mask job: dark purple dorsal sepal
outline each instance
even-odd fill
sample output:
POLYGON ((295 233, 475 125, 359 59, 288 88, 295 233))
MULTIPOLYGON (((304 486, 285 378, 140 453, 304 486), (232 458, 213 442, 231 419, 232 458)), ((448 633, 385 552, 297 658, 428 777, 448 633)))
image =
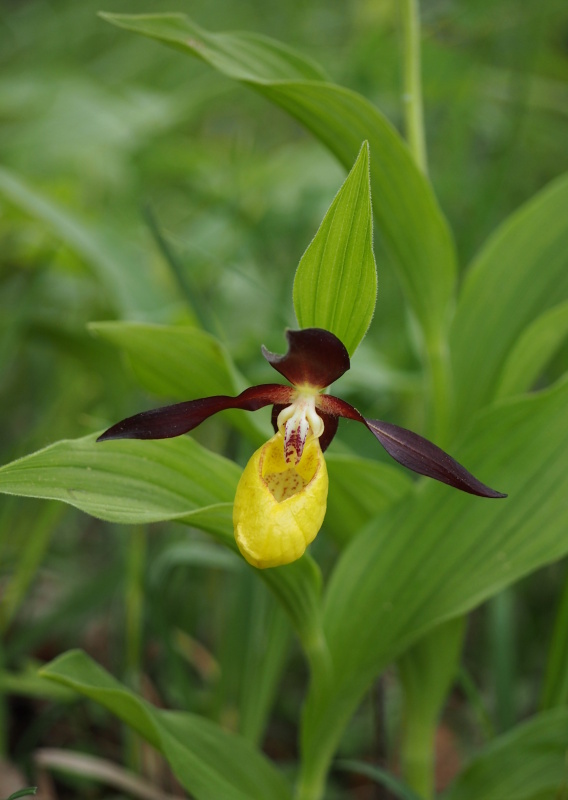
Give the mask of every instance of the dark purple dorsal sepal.
POLYGON ((291 387, 274 384, 264 384, 248 388, 236 397, 220 395, 193 400, 142 412, 118 422, 98 437, 97 441, 128 438, 135 439, 155 439, 172 438, 188 432, 199 425, 210 416, 227 409, 236 409, 255 411, 265 406, 276 403, 286 405, 292 402, 294 391, 291 387))
POLYGON ((318 328, 308 328, 301 330, 287 330, 288 352, 284 355, 273 354, 262 345, 262 354, 274 368, 296 387, 308 386, 319 389, 325 388, 342 376, 350 367, 349 355, 343 343, 331 332, 318 328))

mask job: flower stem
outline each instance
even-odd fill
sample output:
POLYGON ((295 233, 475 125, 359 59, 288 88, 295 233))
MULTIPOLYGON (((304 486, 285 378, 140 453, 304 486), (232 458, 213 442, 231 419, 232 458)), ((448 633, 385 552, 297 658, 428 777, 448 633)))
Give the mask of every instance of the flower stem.
MULTIPOLYGON (((125 597, 126 616, 125 623, 125 676, 126 682, 133 690, 138 691, 142 669, 142 645, 144 614, 144 581, 147 543, 146 531, 143 526, 136 526, 128 531, 125 597)), ((132 771, 138 771, 140 764, 140 738, 129 728, 125 728, 125 760, 132 771)))
MULTIPOLYGON (((420 17, 419 0, 399 0, 403 51, 403 102, 406 137, 408 145, 417 166, 424 174, 428 172, 422 94, 420 36, 420 17)), ((428 366, 429 393, 431 406, 428 433, 439 445, 444 446, 448 438, 448 422, 451 418, 452 389, 448 349, 442 333, 426 335, 425 347, 428 366)), ((440 328, 445 331, 445 325, 440 328)))
MULTIPOLYGON (((319 695, 325 697, 329 689, 333 676, 333 666, 326 639, 321 629, 305 644, 310 670, 310 679, 315 696, 319 695)), ((329 767, 329 758, 326 750, 320 748, 317 758, 302 758, 301 767, 295 794, 296 800, 321 800, 324 794, 326 778, 329 767)))
POLYGON ((434 750, 435 727, 430 724, 421 724, 419 719, 412 718, 406 721, 405 731, 402 743, 401 756, 405 781, 417 794, 425 800, 429 800, 433 797, 434 775, 434 763, 432 755, 434 750))
POLYGON ((327 759, 322 759, 322 763, 303 763, 299 781, 296 792, 296 800, 321 800, 323 797, 327 772, 329 768, 329 764, 327 759))
POLYGON ((419 4, 418 0, 400 0, 403 44, 403 103, 405 118, 406 135, 410 149, 418 166, 422 172, 427 173, 427 159, 424 127, 420 59, 420 23, 419 4))

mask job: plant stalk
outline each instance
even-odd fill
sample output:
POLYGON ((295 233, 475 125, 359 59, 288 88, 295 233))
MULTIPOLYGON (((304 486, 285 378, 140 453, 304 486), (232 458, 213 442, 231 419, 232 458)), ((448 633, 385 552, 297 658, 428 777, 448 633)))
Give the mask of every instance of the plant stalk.
POLYGON ((541 705, 541 711, 568 704, 568 574, 560 598, 551 641, 548 650, 548 656, 542 692, 541 705))
MULTIPOLYGON (((142 526, 134 526, 128 533, 125 597, 126 616, 125 621, 125 676, 126 682, 134 691, 139 691, 142 668, 142 648, 144 613, 144 582, 147 544, 146 537, 146 529, 142 526)), ((140 738, 129 728, 125 728, 125 760, 129 767, 135 772, 139 771, 140 763, 140 738)))
POLYGON ((405 722, 401 751, 401 758, 403 773, 405 781, 418 794, 426 800, 433 798, 434 776, 434 761, 433 757, 436 726, 431 724, 430 720, 424 721, 417 717, 411 715, 405 722))
POLYGON ((424 125, 421 74, 420 37, 420 17, 418 0, 400 0, 403 46, 403 101, 406 136, 409 147, 418 166, 423 173, 427 174, 427 158, 424 125))

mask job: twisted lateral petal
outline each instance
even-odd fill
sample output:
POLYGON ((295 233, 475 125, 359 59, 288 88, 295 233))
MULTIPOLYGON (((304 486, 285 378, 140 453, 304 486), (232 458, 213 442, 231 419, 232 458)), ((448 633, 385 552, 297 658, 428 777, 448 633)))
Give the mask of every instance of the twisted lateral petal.
POLYGON ((270 440, 254 453, 243 472, 237 488, 234 505, 233 518, 236 543, 244 558, 252 565, 259 568, 267 568, 291 563, 301 557, 309 543, 315 538, 323 522, 326 509, 328 486, 328 477, 325 463, 317 437, 310 436, 305 445, 301 460, 293 466, 286 462, 284 456, 284 440, 281 433, 277 433, 270 440))
POLYGON ((286 404, 292 401, 294 393, 293 388, 275 384, 264 384, 248 388, 236 397, 220 395, 179 403, 139 413, 115 424, 102 434, 97 441, 125 438, 142 439, 158 439, 175 437, 194 429, 210 416, 227 409, 238 409, 253 411, 274 403, 286 404))
POLYGON ((275 370, 279 372, 296 387, 308 386, 318 389, 324 389, 344 374, 350 367, 349 355, 343 343, 331 332, 318 328, 307 328, 299 331, 287 330, 288 352, 284 355, 273 354, 262 345, 262 354, 275 370))
POLYGON ((320 406, 325 412, 362 422, 373 434, 392 458, 412 471, 432 478, 468 493, 489 498, 503 498, 508 495, 496 491, 482 483, 454 459, 440 448, 428 440, 413 432, 393 424, 379 420, 366 419, 350 404, 338 398, 323 395, 319 400, 320 406))

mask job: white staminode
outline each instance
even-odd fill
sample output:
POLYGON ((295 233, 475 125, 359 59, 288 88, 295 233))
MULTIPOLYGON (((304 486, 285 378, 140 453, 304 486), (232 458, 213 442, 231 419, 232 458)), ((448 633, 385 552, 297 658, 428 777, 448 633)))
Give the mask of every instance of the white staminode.
POLYGON ((301 458, 306 440, 309 433, 318 438, 322 435, 324 428, 323 420, 317 413, 315 407, 315 392, 300 392, 293 403, 282 410, 279 414, 277 420, 277 425, 284 438, 285 458, 287 462, 298 463, 301 458))

